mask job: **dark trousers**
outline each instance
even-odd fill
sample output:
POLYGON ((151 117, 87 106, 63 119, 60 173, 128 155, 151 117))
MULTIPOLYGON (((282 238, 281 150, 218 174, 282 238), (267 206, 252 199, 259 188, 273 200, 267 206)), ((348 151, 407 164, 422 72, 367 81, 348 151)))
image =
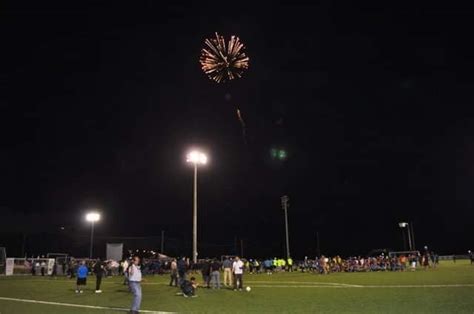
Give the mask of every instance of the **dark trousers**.
POLYGON ((183 285, 182 284, 186 279, 186 273, 184 272, 178 272, 179 277, 178 282, 179 286, 183 285))
POLYGON ((242 289, 243 287, 243 279, 242 281, 243 275, 241 274, 234 274, 234 289, 242 289))
POLYGON ((96 276, 96 290, 100 290, 101 283, 102 279, 102 276, 96 276))
POLYGON ((169 285, 171 286, 175 285, 173 286, 178 286, 178 277, 177 273, 171 273, 171 275, 169 276, 171 276, 169 285))
POLYGON ((210 285, 210 274, 203 274, 202 277, 203 277, 203 281, 208 289, 210 285))

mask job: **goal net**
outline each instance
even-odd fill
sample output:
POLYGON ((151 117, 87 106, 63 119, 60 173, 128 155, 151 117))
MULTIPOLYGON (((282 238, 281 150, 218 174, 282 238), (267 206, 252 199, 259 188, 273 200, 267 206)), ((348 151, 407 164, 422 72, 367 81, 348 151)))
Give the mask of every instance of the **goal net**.
MULTIPOLYGON (((56 275, 65 275, 67 271, 69 263, 71 259, 67 253, 48 253, 46 257, 49 259, 54 259, 55 261, 54 267, 55 267, 56 275)), ((53 268, 53 272, 54 272, 54 268, 53 268)))
POLYGON ((51 258, 6 258, 6 275, 52 275, 53 271, 55 260, 51 258))

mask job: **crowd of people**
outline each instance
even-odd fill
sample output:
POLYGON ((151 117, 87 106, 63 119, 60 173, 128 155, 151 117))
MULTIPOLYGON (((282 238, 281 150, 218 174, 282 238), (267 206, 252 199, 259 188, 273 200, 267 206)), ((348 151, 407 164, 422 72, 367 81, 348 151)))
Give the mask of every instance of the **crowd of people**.
MULTIPOLYGON (((142 296, 141 285, 143 270, 160 269, 160 274, 169 270, 170 277, 170 281, 169 285, 179 288, 177 294, 187 297, 195 297, 198 284, 194 274, 201 273, 202 277, 202 287, 206 288, 221 289, 221 283, 220 274, 222 269, 224 272, 224 286, 229 287, 233 286, 235 291, 242 291, 243 287, 243 276, 245 265, 243 261, 238 257, 232 259, 228 258, 221 262, 217 260, 204 260, 197 264, 190 263, 189 259, 184 258, 167 260, 159 263, 158 268, 156 261, 142 260, 137 256, 130 259, 125 259, 118 264, 118 272, 124 276, 124 285, 128 286, 128 290, 133 296, 131 310, 132 313, 138 313, 141 303, 142 296)), ((76 277, 76 294, 82 294, 87 283, 88 274, 94 274, 96 278, 95 285, 95 293, 102 293, 101 286, 102 278, 108 274, 110 263, 103 262, 99 259, 93 260, 83 260, 79 261, 71 259, 68 267, 69 271, 68 274, 71 278, 76 277)), ((156 274, 153 271, 148 274, 156 274)))
POLYGON ((334 272, 359 272, 382 271, 402 271, 409 270, 414 271, 420 267, 428 268, 429 267, 436 267, 439 262, 438 256, 434 254, 409 254, 405 255, 395 256, 382 255, 374 257, 351 257, 343 259, 339 256, 331 257, 331 258, 323 256, 317 259, 312 260, 306 259, 299 264, 298 267, 302 272, 314 272, 322 274, 328 274, 334 272))
MULTIPOLYGON (((77 277, 75 293, 82 294, 87 283, 87 279, 90 274, 95 275, 95 293, 101 293, 102 278, 107 276, 122 275, 124 279, 124 283, 133 297, 131 309, 132 313, 138 313, 142 299, 141 287, 142 275, 170 274, 169 286, 178 287, 177 294, 187 297, 195 297, 197 286, 212 289, 221 289, 222 287, 239 291, 243 291, 243 273, 254 274, 264 273, 270 275, 274 273, 298 271, 320 274, 327 274, 341 272, 407 271, 414 271, 419 268, 436 268, 439 263, 439 255, 426 249, 421 253, 417 251, 404 254, 386 254, 382 253, 377 256, 366 257, 356 256, 345 258, 339 256, 327 257, 323 255, 312 259, 305 257, 304 260, 294 262, 291 258, 244 259, 229 256, 222 259, 203 259, 194 264, 187 258, 183 257, 178 259, 170 258, 161 260, 151 259, 141 259, 137 256, 117 262, 111 260, 89 259, 77 260, 73 258, 59 262, 54 263, 52 276, 56 275, 58 267, 62 267, 63 274, 67 274, 71 278, 77 277), (202 275, 202 280, 199 285, 195 278, 202 275)), ((40 273, 44 276, 47 268, 46 261, 30 261, 33 275, 40 273)), ((469 250, 469 259, 474 263, 473 253, 469 250)))
POLYGON ((93 272, 96 264, 99 262, 103 270, 103 276, 105 277, 118 275, 122 273, 120 269, 120 263, 114 260, 106 260, 102 261, 99 259, 83 259, 79 260, 74 258, 70 258, 69 261, 63 263, 63 265, 58 265, 58 267, 63 267, 63 273, 67 275, 71 278, 75 276, 78 267, 84 262, 85 267, 87 267, 89 273, 93 272))
POLYGON ((429 267, 435 268, 439 263, 439 256, 433 252, 426 251, 422 254, 418 252, 413 252, 409 254, 389 255, 382 254, 372 257, 367 257, 355 256, 342 259, 339 255, 332 257, 323 256, 312 259, 306 258, 294 264, 291 258, 286 260, 278 258, 260 260, 254 259, 249 259, 244 263, 246 271, 250 273, 263 273, 272 274, 275 272, 287 271, 288 272, 294 271, 311 272, 322 274, 327 274, 335 272, 359 272, 382 271, 402 271, 409 270, 414 271, 422 266, 425 270, 429 267))
POLYGON ((196 274, 200 272, 202 279, 202 287, 216 289, 221 289, 221 270, 223 273, 223 280, 222 284, 226 287, 232 287, 236 290, 242 290, 243 286, 243 273, 245 269, 245 263, 238 256, 233 258, 228 257, 221 261, 214 259, 207 259, 199 261, 199 263, 195 264, 190 263, 189 259, 184 258, 174 259, 164 265, 164 268, 169 269, 170 275, 170 286, 181 287, 189 274, 196 274))
MULTIPOLYGON (((402 271, 409 270, 413 271, 419 268, 427 269, 428 267, 435 268, 439 263, 439 256, 433 252, 426 252, 422 254, 415 252, 410 254, 390 255, 381 254, 373 257, 367 257, 355 256, 342 259, 339 255, 332 257, 323 256, 312 259, 306 258, 303 260, 294 262, 291 258, 286 259, 278 258, 270 258, 261 260, 257 259, 242 259, 243 269, 246 273, 253 274, 265 273, 269 275, 280 272, 291 272, 296 271, 317 273, 320 274, 327 274, 335 272, 359 272, 382 271, 402 271)), ((222 262, 214 259, 201 260, 197 265, 190 265, 188 261, 182 260, 182 264, 188 269, 195 272, 201 271, 203 283, 206 287, 217 288, 221 286, 214 284, 220 278, 219 271, 223 272, 223 281, 225 285, 231 285, 233 273, 231 269, 233 262, 231 258, 226 258, 222 262)), ((171 266, 171 280, 170 285, 178 280, 180 277, 172 261, 171 266)), ((164 271, 168 270, 165 263, 164 271)))
MULTIPOLYGON (((82 294, 87 284, 87 279, 90 273, 94 274, 96 278, 95 285, 95 293, 102 293, 101 287, 102 279, 106 273, 106 266, 108 263, 103 262, 99 259, 95 260, 84 260, 77 262, 75 261, 71 261, 70 270, 69 274, 71 278, 76 277, 76 294, 82 294)), ((142 274, 139 256, 134 256, 128 263, 128 260, 121 264, 122 267, 126 265, 126 269, 122 270, 126 279, 125 283, 128 287, 129 292, 133 294, 131 309, 132 314, 138 313, 141 305, 142 293, 141 288, 142 274)))

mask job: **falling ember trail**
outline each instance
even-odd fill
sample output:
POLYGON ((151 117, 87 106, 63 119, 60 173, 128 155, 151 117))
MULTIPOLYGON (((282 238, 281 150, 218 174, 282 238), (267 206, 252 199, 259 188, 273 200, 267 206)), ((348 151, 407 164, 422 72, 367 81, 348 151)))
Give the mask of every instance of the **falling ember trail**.
POLYGON ((243 139, 245 144, 247 144, 246 133, 246 125, 244 120, 243 120, 241 112, 239 108, 237 108, 236 111, 239 122, 240 121, 242 129, 242 133, 243 139))

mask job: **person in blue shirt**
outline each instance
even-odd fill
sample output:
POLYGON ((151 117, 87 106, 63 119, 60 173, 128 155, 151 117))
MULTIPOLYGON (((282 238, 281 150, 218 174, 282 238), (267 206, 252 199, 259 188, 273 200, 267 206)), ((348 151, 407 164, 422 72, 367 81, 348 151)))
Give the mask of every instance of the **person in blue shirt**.
POLYGON ((272 273, 272 267, 273 261, 271 259, 267 259, 262 263, 264 264, 264 268, 266 271, 267 275, 273 274, 272 273))
POLYGON ((87 285, 86 284, 87 277, 88 273, 88 269, 86 265, 85 266, 85 261, 82 261, 80 265, 77 270, 77 287, 75 292, 78 293, 83 293, 82 285, 83 286, 87 285))

